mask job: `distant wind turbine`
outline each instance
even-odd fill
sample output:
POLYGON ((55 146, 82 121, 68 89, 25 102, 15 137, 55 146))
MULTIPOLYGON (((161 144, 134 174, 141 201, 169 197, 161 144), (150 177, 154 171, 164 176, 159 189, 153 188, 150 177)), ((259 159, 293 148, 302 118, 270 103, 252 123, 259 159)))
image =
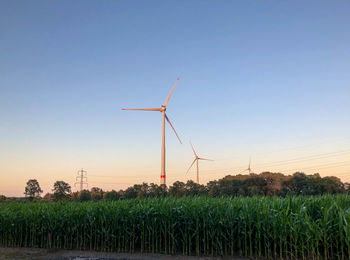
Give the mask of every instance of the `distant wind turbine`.
POLYGON ((199 184, 199 166, 198 161, 201 160, 214 161, 210 159, 202 158, 198 157, 197 153, 196 153, 194 148, 191 142, 190 143, 191 147, 195 157, 194 161, 192 163, 186 173, 187 174, 195 162, 196 162, 197 166, 196 164, 197 168, 197 184, 199 184))
POLYGON ((182 143, 176 131, 170 121, 165 112, 166 111, 166 107, 168 103, 174 89, 179 79, 178 77, 167 99, 164 104, 159 108, 154 108, 134 109, 121 109, 123 110, 127 110, 146 111, 157 111, 162 113, 162 139, 161 158, 161 184, 166 184, 166 179, 165 160, 165 118, 173 130, 179 141, 181 145, 182 143))
POLYGON ((251 157, 250 155, 249 160, 248 168, 239 173, 239 174, 247 171, 248 171, 250 176, 251 172, 251 157))

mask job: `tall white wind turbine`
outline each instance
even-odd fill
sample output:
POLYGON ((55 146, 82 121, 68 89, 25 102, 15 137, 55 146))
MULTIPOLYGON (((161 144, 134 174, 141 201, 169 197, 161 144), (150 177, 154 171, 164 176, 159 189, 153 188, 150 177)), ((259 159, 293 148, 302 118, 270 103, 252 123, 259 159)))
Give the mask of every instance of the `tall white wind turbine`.
POLYGON ((197 170, 197 184, 199 184, 199 165, 198 161, 201 160, 214 161, 210 159, 202 158, 198 157, 197 153, 196 153, 194 148, 192 144, 193 143, 189 143, 191 144, 191 147, 195 157, 194 161, 192 163, 186 173, 187 174, 195 162, 196 162, 197 170))
POLYGON ((147 111, 157 111, 162 113, 162 139, 161 158, 161 184, 166 184, 166 179, 165 160, 165 118, 173 130, 179 141, 181 145, 182 143, 176 131, 170 121, 165 112, 166 111, 166 107, 169 101, 173 91, 179 79, 178 77, 169 95, 164 104, 159 108, 154 108, 134 109, 121 109, 124 110, 147 111))

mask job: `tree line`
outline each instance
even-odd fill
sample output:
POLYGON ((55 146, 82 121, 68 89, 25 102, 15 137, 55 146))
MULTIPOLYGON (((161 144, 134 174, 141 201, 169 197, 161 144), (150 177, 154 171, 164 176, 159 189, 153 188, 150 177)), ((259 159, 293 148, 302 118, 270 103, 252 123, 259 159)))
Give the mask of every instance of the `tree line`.
POLYGON ((221 179, 209 182, 205 185, 198 184, 190 180, 185 183, 178 181, 174 182, 171 186, 144 183, 131 186, 124 190, 115 191, 117 190, 105 191, 98 187, 94 187, 89 190, 84 190, 77 192, 72 192, 69 184, 63 181, 56 181, 53 186, 52 193, 48 193, 41 197, 42 191, 38 181, 34 179, 28 180, 24 193, 26 197, 21 199, 7 198, 0 194, 0 201, 23 200, 27 200, 31 201, 35 200, 54 201, 68 200, 77 201, 117 200, 138 198, 159 197, 210 196, 211 197, 234 196, 258 196, 256 195, 269 196, 304 195, 318 195, 329 194, 350 193, 350 187, 349 183, 344 183, 338 178, 333 176, 327 177, 322 177, 318 174, 308 175, 304 173, 298 172, 288 176, 278 173, 264 172, 259 174, 241 175, 227 176, 221 179))

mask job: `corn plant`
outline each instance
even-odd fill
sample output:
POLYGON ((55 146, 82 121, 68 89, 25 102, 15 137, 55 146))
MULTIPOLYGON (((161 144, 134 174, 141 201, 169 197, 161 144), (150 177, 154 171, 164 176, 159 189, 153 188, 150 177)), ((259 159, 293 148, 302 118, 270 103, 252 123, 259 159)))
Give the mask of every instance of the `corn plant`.
POLYGON ((45 202, 17 203, 0 203, 0 247, 11 247, 54 248, 134 253, 133 252, 175 254, 206 256, 237 256, 253 258, 288 259, 350 259, 350 197, 346 195, 326 195, 311 197, 260 197, 210 198, 206 197, 137 199, 106 202, 69 202, 51 203, 45 202))

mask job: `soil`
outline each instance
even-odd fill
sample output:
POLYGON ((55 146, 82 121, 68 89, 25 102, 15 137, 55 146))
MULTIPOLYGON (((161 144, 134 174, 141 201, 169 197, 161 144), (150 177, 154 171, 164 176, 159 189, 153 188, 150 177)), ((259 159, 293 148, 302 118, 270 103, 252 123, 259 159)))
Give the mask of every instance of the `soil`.
POLYGON ((110 253, 90 251, 63 250, 53 249, 44 249, 22 248, 0 248, 0 260, 15 260, 19 259, 30 260, 41 260, 45 259, 52 260, 186 260, 220 260, 224 259, 243 260, 249 260, 245 258, 210 257, 180 256, 165 255, 159 254, 140 254, 110 253))

